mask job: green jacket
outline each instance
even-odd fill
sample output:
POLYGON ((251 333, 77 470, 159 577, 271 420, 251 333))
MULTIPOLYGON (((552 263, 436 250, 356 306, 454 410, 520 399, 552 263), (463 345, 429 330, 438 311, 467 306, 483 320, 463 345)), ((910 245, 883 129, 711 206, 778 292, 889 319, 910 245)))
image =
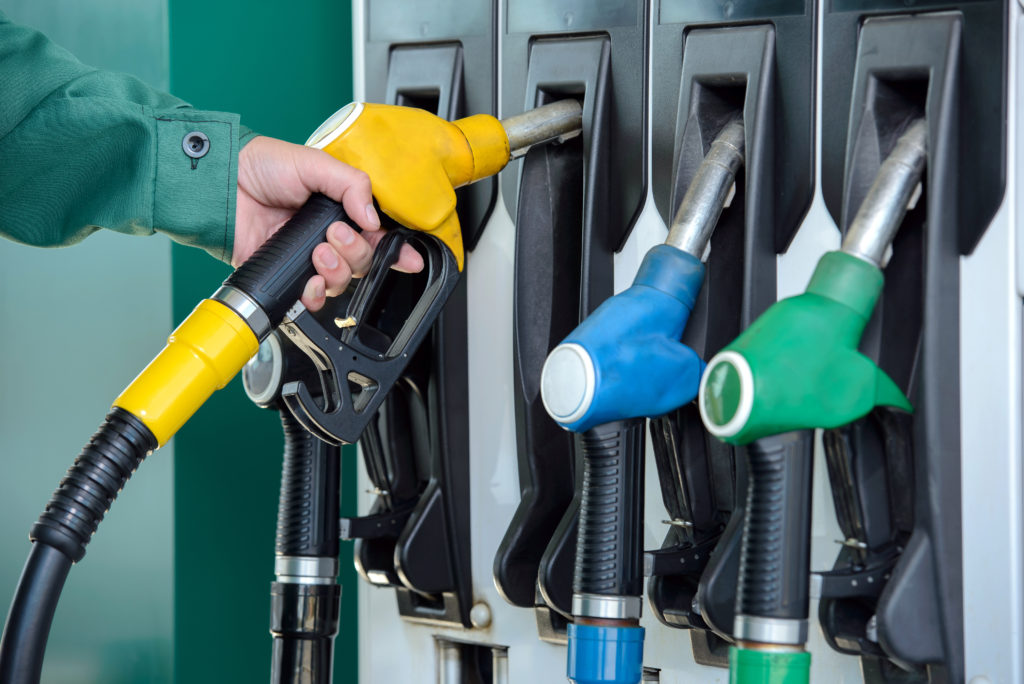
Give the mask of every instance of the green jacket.
POLYGON ((233 245, 238 152, 255 134, 240 125, 237 114, 197 111, 183 101, 149 87, 133 76, 99 70, 85 65, 37 31, 13 24, 0 12, 0 235, 26 244, 47 247, 75 244, 102 227, 139 236, 162 231, 177 242, 202 248, 218 259, 229 262, 233 245), (186 153, 184 142, 192 132, 200 132, 209 139, 208 151, 196 159, 186 153))

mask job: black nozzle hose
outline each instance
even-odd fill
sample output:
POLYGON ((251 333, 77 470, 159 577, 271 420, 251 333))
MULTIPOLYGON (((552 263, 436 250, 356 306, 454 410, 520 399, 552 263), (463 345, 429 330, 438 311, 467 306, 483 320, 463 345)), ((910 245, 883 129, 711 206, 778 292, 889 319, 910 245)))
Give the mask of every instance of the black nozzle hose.
MULTIPOLYGON (((287 409, 279 404, 285 441, 277 525, 276 552, 278 556, 337 558, 339 550, 340 447, 324 442, 305 430, 287 409)), ((338 632, 341 588, 331 579, 322 584, 282 581, 272 582, 270 630, 273 638, 271 684, 322 684, 330 681, 333 664, 333 640, 338 632)))
POLYGON ((271 617, 271 629, 274 636, 273 643, 271 684, 325 684, 330 682, 333 664, 333 640, 338 631, 341 589, 339 585, 297 584, 273 582, 272 586, 271 617))
MULTIPOLYGON (((0 680, 6 684, 33 684, 39 680, 46 643, 55 607, 71 563, 79 561, 85 555, 85 548, 116 496, 143 459, 159 445, 145 424, 126 411, 115 407, 76 460, 31 531, 30 537, 35 544, 18 586, 0 646, 0 680), (55 553, 64 557, 65 561, 58 561, 55 553)), ((307 281, 315 272, 311 259, 313 249, 326 239, 326 231, 333 222, 348 220, 341 205, 322 195, 313 195, 302 208, 224 282, 250 295, 269 318, 271 329, 278 325, 290 307, 298 300, 307 281)), ((335 545, 337 536, 335 511, 335 545)))
POLYGON ((597 426, 581 435, 584 465, 573 587, 573 593, 615 596, 641 596, 643 587, 642 538, 644 506, 644 419, 630 419, 597 426))
POLYGON ((16 593, 9 612, 0 649, 0 682, 15 684, 39 682, 47 640, 55 610, 64 584, 72 563, 70 558, 55 548, 41 543, 35 543, 23 570, 16 593))
POLYGON ((56 605, 71 565, 84 557, 87 544, 117 495, 145 457, 158 446, 156 439, 146 426, 133 415, 119 408, 114 408, 69 469, 30 533, 34 545, 19 582, 0 644, 0 682, 7 684, 34 684, 39 681, 46 644, 56 605))
POLYGON ((811 478, 813 465, 813 430, 801 430, 763 438, 751 443, 746 450, 749 465, 747 500, 737 592, 736 614, 745 616, 801 620, 809 616, 809 586, 811 478))
POLYGON ((280 411, 285 440, 277 523, 276 554, 288 556, 302 556, 337 557, 339 553, 339 513, 340 447, 327 444, 307 431, 286 408, 281 407, 280 411))

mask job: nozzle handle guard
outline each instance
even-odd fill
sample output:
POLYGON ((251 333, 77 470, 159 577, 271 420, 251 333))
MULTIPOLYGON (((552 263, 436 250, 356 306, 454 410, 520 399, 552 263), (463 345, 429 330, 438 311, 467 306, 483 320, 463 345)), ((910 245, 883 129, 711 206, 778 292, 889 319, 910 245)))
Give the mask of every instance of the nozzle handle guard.
POLYGON ((275 328, 287 312, 301 296, 306 283, 316 273, 312 261, 312 253, 315 247, 326 240, 326 232, 331 223, 349 220, 342 205, 321 194, 314 194, 298 212, 260 247, 254 254, 225 280, 224 284, 245 292, 260 306, 269 319, 271 328, 275 328))
POLYGON ((429 333, 461 276, 454 254, 444 242, 434 235, 401 227, 395 227, 388 230, 377 246, 367 275, 359 282, 347 307, 348 325, 339 332, 327 328, 302 307, 297 313, 290 313, 282 326, 284 333, 313 360, 319 369, 327 401, 318 400, 303 380, 287 383, 282 389, 282 398, 300 423, 320 439, 330 444, 354 443, 404 372, 421 343, 429 333), (397 262, 402 244, 411 243, 424 257, 424 289, 418 300, 404 316, 404 322, 396 332, 386 333, 375 326, 373 313, 380 309, 391 267, 397 262))

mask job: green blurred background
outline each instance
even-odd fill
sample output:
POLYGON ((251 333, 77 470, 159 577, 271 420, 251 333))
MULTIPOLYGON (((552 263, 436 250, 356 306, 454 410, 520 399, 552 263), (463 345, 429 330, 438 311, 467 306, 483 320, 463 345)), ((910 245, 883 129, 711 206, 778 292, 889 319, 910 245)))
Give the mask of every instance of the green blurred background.
MULTIPOLYGON (((215 396, 169 444, 145 463, 113 507, 81 564, 73 570, 58 608, 42 680, 55 683, 202 682, 265 682, 269 672, 270 640, 267 630, 282 439, 278 415, 252 406, 238 379, 215 396)), ((0 502, 0 601, 7 605, 29 547, 26 534, 63 472, 104 416, 111 400, 160 348, 167 334, 230 270, 201 252, 178 246, 161 237, 143 239, 102 232, 70 250, 41 250, 0 242, 0 308, 5 334, 0 340, 0 456, 5 463, 0 502)), ((180 0, 6 0, 2 8, 12 20, 34 26, 90 64, 131 73, 204 109, 240 112, 244 124, 264 134, 298 142, 352 96, 351 7, 349 0, 305 0, 294 3, 180 0)), ((351 545, 342 546, 342 619, 336 646, 335 682, 357 680, 356 577, 350 562, 351 545)), ((349 452, 343 466, 343 513, 355 513, 355 457, 349 452)))

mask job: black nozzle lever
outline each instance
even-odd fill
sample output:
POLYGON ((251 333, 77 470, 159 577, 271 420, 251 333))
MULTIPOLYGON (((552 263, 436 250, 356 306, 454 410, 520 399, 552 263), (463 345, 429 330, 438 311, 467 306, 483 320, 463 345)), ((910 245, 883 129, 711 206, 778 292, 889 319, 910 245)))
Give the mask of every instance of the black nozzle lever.
POLYGON ((348 307, 346 318, 339 320, 340 334, 330 330, 303 308, 298 307, 285 318, 282 328, 288 337, 314 361, 324 377, 327 393, 327 406, 315 399, 304 382, 296 381, 283 386, 282 395, 287 406, 305 428, 322 440, 332 444, 355 443, 409 363, 414 353, 430 330, 459 279, 460 274, 454 256, 441 240, 420 232, 398 227, 390 230, 377 246, 368 274, 358 285, 348 307), (404 243, 411 243, 423 252, 426 281, 423 292, 396 334, 389 335, 376 328, 370 320, 376 309, 391 267, 397 262, 401 248, 404 243))

